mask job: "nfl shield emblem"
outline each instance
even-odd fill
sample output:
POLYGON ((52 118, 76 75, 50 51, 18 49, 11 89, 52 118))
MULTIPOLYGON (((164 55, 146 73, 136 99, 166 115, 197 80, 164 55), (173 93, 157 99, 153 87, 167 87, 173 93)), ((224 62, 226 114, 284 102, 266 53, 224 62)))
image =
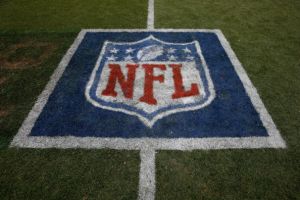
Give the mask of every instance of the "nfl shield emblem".
POLYGON ((214 87, 210 77, 209 70, 202 54, 199 42, 195 41, 188 43, 170 43, 162 41, 150 35, 150 36, 140 41, 124 43, 105 41, 97 62, 87 85, 85 95, 88 101, 95 106, 100 108, 137 116, 147 127, 152 127, 156 121, 173 113, 200 109, 208 105, 214 99, 215 95, 214 87))

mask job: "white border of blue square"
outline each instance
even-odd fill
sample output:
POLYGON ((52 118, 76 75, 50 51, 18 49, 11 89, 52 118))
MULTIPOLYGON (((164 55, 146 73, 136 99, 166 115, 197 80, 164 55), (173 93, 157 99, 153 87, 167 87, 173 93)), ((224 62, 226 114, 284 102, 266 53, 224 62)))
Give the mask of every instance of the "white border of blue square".
POLYGON ((150 31, 157 32, 206 32, 215 33, 231 61, 231 62, 254 106, 259 115, 262 122, 267 131, 268 136, 264 137, 244 137, 240 138, 236 137, 194 138, 178 138, 174 139, 160 138, 136 138, 132 139, 118 138, 85 137, 63 136, 57 137, 35 136, 29 136, 30 133, 37 119, 41 113, 56 85, 84 37, 87 32, 150 32, 146 29, 83 29, 78 35, 74 42, 61 61, 44 90, 40 95, 34 106, 25 120, 11 143, 10 147, 37 148, 95 148, 99 149, 103 148, 136 150, 151 149, 157 150, 161 149, 168 150, 183 150, 206 149, 222 149, 245 148, 286 148, 286 145, 267 110, 266 109, 250 79, 221 31, 216 29, 212 30, 202 29, 156 29, 150 31))

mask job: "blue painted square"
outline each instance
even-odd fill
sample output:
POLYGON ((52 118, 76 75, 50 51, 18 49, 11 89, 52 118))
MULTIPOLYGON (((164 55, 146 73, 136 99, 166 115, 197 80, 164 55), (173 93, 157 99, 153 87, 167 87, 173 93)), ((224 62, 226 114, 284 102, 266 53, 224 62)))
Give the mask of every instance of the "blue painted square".
MULTIPOLYGON (((31 132, 30 136, 74 136, 83 137, 87 136, 98 137, 110 137, 133 138, 143 137, 162 138, 192 138, 225 137, 267 136, 268 134, 244 89, 243 85, 235 71, 232 64, 215 33, 197 32, 89 32, 85 36, 72 58, 70 62, 56 86, 47 103, 35 124, 31 132), (200 109, 172 113, 163 117, 155 122, 152 127, 146 126, 137 116, 98 107, 92 104, 86 98, 86 88, 104 45, 108 41, 115 43, 132 43, 143 40, 151 36, 167 43, 191 43, 196 41, 200 44, 203 57, 209 70, 215 93, 215 97, 210 104, 200 109)), ((201 66, 203 62, 199 64, 200 77, 203 83, 204 90, 208 95, 209 91, 205 85, 207 81, 205 77, 201 77, 203 74, 201 66)), ((143 114, 150 119, 155 115, 153 112, 143 114)), ((184 60, 181 54, 175 54, 180 61, 184 60)), ((167 106, 156 112, 164 112, 164 109, 174 109, 167 106)), ((161 54, 160 60, 166 59, 167 55, 161 54)), ((177 109, 181 105, 175 105, 177 109)), ((187 46, 192 50, 193 47, 187 46)))

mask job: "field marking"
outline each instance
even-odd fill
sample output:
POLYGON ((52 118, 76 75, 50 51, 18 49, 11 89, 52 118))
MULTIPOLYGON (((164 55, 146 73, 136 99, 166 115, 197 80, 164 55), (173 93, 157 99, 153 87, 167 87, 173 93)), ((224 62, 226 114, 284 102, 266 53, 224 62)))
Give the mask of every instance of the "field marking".
MULTIPOLYGON (((87 32, 148 32, 149 29, 87 29, 81 31, 53 74, 45 89, 39 97, 34 106, 20 128, 9 147, 40 148, 102 148, 140 150, 140 155, 141 161, 140 168, 139 191, 138 196, 140 200, 153 200, 155 197, 155 150, 161 149, 178 150, 209 149, 222 149, 245 148, 286 148, 286 145, 275 125, 248 76, 226 39, 220 30, 194 29, 154 29, 150 31, 157 32, 208 32, 215 33, 218 37, 220 42, 227 54, 247 93, 254 107, 259 114, 260 118, 268 133, 269 137, 221 138, 187 138, 169 139, 163 138, 159 139, 155 138, 138 138, 133 139, 115 138, 98 138, 90 137, 80 138, 71 136, 63 137, 30 137, 29 135, 38 117, 41 113, 56 85, 81 42, 87 32)), ((154 28, 153 23, 148 23, 148 28, 154 28)), ((148 22, 155 19, 148 16, 148 22)))
POLYGON ((54 137, 38 136, 30 137, 29 135, 33 126, 48 100, 49 97, 76 50, 87 32, 147 32, 150 30, 144 29, 136 29, 132 30, 128 29, 123 30, 107 29, 100 29, 92 30, 82 30, 62 60, 52 76, 49 82, 20 128, 18 132, 11 143, 10 147, 45 148, 101 148, 124 149, 143 149, 146 144, 155 150, 159 149, 178 150, 209 149, 247 148, 285 148, 286 145, 260 98, 255 88, 248 77, 245 71, 232 50, 229 44, 220 30, 194 29, 156 29, 152 32, 208 32, 215 33, 218 37, 222 45, 230 59, 243 85, 262 121, 267 131, 269 136, 265 137, 261 137, 225 138, 221 137, 209 138, 179 138, 175 139, 161 138, 134 138, 130 139, 118 138, 105 138, 85 137, 81 138, 72 136, 60 137, 54 137))
POLYGON ((140 157, 141 161, 140 165, 139 182, 139 188, 138 199, 141 200, 154 200, 155 198, 156 183, 155 180, 155 150, 150 148, 148 150, 147 148, 145 149, 140 150, 140 157))
POLYGON ((147 24, 147 29, 149 30, 153 30, 154 28, 154 0, 148 0, 148 9, 147 24))

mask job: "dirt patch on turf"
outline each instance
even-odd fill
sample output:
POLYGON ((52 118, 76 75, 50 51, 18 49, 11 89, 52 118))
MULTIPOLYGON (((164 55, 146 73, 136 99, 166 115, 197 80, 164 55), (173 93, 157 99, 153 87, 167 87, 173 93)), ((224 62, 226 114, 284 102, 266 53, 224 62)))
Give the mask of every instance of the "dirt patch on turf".
POLYGON ((7 77, 0 77, 0 86, 5 83, 8 79, 7 77))
POLYGON ((7 110, 1 110, 0 108, 0 118, 5 117, 9 114, 9 111, 7 110))
POLYGON ((0 107, 0 118, 3 118, 7 116, 12 112, 13 108, 14 107, 10 106, 5 108, 4 107, 0 107))
POLYGON ((30 40, 31 41, 27 41, 11 45, 6 49, 1 51, 0 54, 0 68, 5 69, 24 69, 37 66, 50 57, 54 52, 57 48, 54 44, 45 42, 38 42, 30 40))

